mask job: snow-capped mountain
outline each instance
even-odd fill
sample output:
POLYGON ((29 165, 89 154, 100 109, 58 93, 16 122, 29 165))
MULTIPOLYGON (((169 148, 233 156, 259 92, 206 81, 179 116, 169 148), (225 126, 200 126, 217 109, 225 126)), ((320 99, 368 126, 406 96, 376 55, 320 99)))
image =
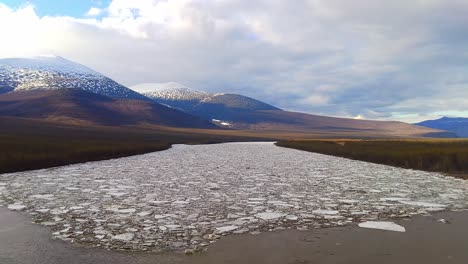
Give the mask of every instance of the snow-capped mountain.
POLYGON ((281 110, 275 107, 257 100, 244 96, 235 94, 215 93, 209 93, 195 90, 181 84, 173 82, 167 83, 146 83, 130 87, 132 89, 141 93, 157 102, 209 120, 221 126, 228 127, 236 127, 233 123, 240 121, 244 122, 249 112, 265 110, 281 110))
POLYGON ((193 90, 186 86, 176 83, 153 84, 147 83, 130 87, 142 93, 156 102, 178 109, 195 116, 208 120, 217 125, 226 128, 277 131, 298 131, 302 132, 319 131, 332 131, 353 133, 373 131, 393 136, 398 135, 445 137, 454 135, 452 133, 415 126, 400 122, 394 122, 359 120, 322 116, 286 111, 258 100, 241 95, 228 93, 220 94, 209 93, 193 90))
POLYGON ((223 105, 227 107, 236 108, 247 110, 279 110, 278 108, 254 99, 242 95, 223 93, 209 93, 192 89, 182 84, 175 82, 170 82, 166 83, 145 83, 129 87, 132 89, 158 102, 172 106, 182 101, 191 102, 182 110, 191 112, 193 107, 199 107, 203 104, 210 104, 223 105))
POLYGON ((151 98, 158 98, 166 100, 202 100, 210 95, 208 93, 195 90, 191 89, 184 85, 174 82, 170 82, 166 83, 145 83, 137 85, 131 87, 134 91, 138 92, 151 98))
POLYGON ((134 99, 147 100, 149 99, 138 93, 83 65, 73 62, 57 56, 35 56, 37 57, 0 59, 0 93, 23 90, 46 89, 56 89, 71 88, 80 89, 114 98, 125 99, 134 99))

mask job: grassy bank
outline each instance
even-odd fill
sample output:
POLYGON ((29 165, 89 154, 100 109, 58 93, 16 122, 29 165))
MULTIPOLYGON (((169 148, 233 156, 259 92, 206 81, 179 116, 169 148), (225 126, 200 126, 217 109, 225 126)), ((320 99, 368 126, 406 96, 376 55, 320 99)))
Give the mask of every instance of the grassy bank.
POLYGON ((468 140, 416 139, 414 140, 314 140, 292 141, 282 141, 277 143, 278 146, 336 156, 358 160, 412 169, 450 173, 451 174, 458 177, 467 178, 468 174, 468 140))
POLYGON ((0 173, 12 172, 44 168, 69 164, 128 156, 163 150, 170 148, 172 144, 203 144, 238 141, 262 140, 252 137, 219 134, 206 132, 202 133, 188 130, 176 131, 162 128, 122 127, 89 127, 66 125, 28 120, 0 118, 0 173))

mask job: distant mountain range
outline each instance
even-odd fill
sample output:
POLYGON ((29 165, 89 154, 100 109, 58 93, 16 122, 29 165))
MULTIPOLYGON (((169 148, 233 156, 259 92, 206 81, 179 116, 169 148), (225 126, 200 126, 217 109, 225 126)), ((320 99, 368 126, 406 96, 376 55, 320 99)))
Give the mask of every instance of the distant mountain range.
POLYGON ((86 67, 60 57, 44 57, 0 59, 0 91, 4 94, 0 94, 0 116, 43 119, 76 124, 101 125, 127 125, 146 124, 195 128, 218 128, 213 123, 198 117, 158 104, 146 97, 114 81, 109 78, 86 67))
POLYGON ((0 59, 0 116, 38 119, 83 125, 131 126, 150 125, 189 128, 214 129, 237 129, 262 132, 266 131, 306 135, 312 131, 337 135, 344 132, 348 133, 379 136, 423 136, 446 137, 453 136, 452 133, 399 122, 387 122, 328 117, 285 111, 264 102, 242 95, 226 93, 208 93, 191 89, 177 83, 153 84, 149 83, 134 86, 130 89, 87 67, 56 56, 0 59))
POLYGON ((433 120, 429 120, 417 123, 415 125, 436 129, 449 131, 454 133, 459 137, 468 138, 468 118, 456 118, 444 117, 439 119, 433 120))
POLYGON ((401 122, 375 121, 329 117, 286 111, 271 105, 245 96, 234 94, 212 94, 191 89, 184 85, 172 82, 168 83, 143 84, 130 87, 132 89, 154 100, 154 101, 209 120, 223 127, 238 129, 282 131, 298 131, 305 132, 313 130, 332 131, 336 132, 345 131, 352 131, 375 132, 376 134, 385 133, 389 135, 428 135, 432 133, 433 136, 453 136, 453 134, 433 130, 429 131, 425 128, 411 125, 401 122))

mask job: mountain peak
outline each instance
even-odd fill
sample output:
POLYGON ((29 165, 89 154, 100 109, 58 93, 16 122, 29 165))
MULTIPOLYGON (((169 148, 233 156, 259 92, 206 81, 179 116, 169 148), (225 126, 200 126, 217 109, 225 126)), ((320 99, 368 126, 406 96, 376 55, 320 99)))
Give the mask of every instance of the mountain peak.
POLYGON ((93 76, 102 76, 99 73, 85 66, 75 62, 71 61, 59 56, 51 55, 41 55, 37 56, 25 57, 10 58, 0 59, 0 69, 7 69, 11 72, 19 71, 23 72, 32 71, 46 73, 46 72, 53 73, 60 73, 71 74, 75 76, 80 76, 84 75, 93 76))
POLYGON ((182 84, 175 82, 168 82, 164 83, 144 83, 132 86, 130 88, 135 91, 147 96, 161 98, 167 100, 200 100, 205 98, 209 96, 210 94, 200 91, 192 89, 182 84))
POLYGON ((182 84, 175 82, 167 82, 163 83, 143 83, 132 86, 130 88, 137 92, 144 93, 150 92, 161 91, 177 89, 188 89, 193 90, 188 87, 182 84))
POLYGON ((58 56, 53 55, 37 56, 0 59, 0 93, 21 90, 48 89, 68 89, 66 88, 80 89, 115 98, 122 98, 147 100, 149 99, 119 84, 107 77, 85 66, 58 56))

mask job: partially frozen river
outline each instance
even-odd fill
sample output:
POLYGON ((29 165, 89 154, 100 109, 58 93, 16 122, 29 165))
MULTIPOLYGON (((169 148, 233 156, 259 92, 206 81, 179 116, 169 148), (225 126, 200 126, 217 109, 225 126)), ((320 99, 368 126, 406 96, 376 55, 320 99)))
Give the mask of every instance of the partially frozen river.
POLYGON ((277 147, 272 143, 230 143, 224 144, 191 146, 178 144, 166 151, 105 161, 87 163, 48 169, 0 175, 0 205, 6 206, 12 210, 27 211, 35 222, 51 227, 54 237, 104 248, 158 251, 167 249, 184 250, 198 250, 215 241, 222 235, 260 232, 290 228, 305 230, 371 220, 406 217, 433 211, 468 209, 468 182, 434 173, 409 170, 277 147))

